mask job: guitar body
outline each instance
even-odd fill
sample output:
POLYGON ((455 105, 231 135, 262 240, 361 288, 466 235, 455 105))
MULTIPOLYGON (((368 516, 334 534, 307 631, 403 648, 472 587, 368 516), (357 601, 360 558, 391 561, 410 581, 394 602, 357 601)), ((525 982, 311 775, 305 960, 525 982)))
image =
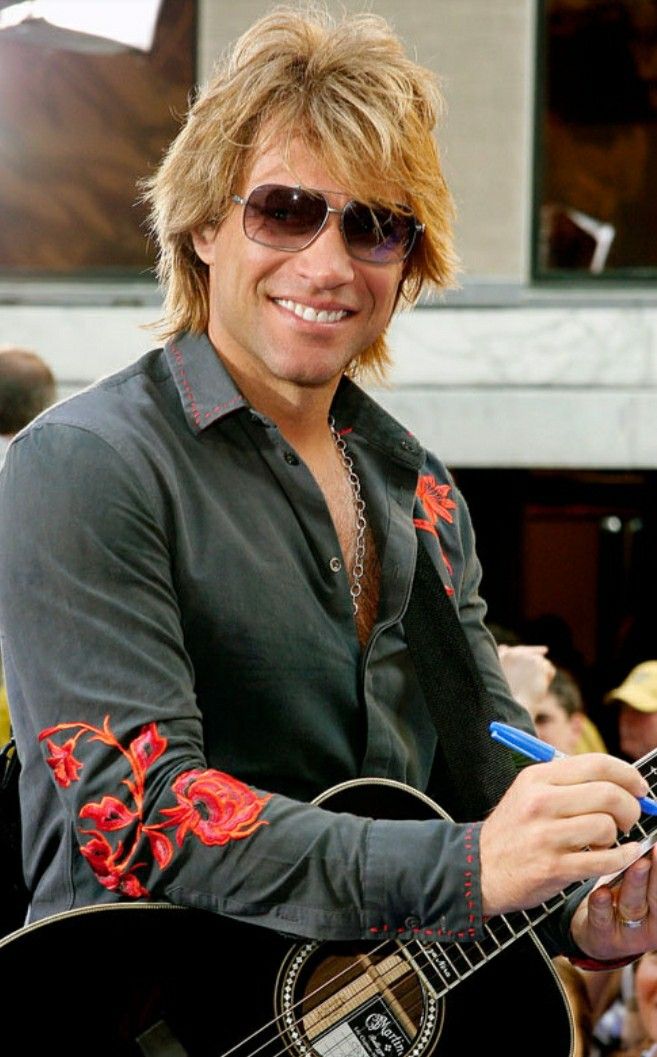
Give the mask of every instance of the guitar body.
MULTIPOLYGON (((471 971, 463 971, 460 950, 446 970, 443 945, 412 940, 355 944, 296 941, 257 926, 239 923, 212 913, 182 909, 166 904, 120 903, 83 908, 35 922, 0 941, 4 1019, 3 1036, 7 1052, 64 1052, 71 1057, 332 1057, 469 1057, 501 1047, 505 1057, 572 1057, 572 1016, 552 963, 530 930, 471 971), (519 1022, 532 1025, 528 1036, 517 1030, 519 1022)), ((316 801, 332 810, 383 818, 430 818, 442 813, 429 799, 398 783, 365 779, 335 787, 316 801)), ((472 944, 459 945, 465 955, 472 944)))

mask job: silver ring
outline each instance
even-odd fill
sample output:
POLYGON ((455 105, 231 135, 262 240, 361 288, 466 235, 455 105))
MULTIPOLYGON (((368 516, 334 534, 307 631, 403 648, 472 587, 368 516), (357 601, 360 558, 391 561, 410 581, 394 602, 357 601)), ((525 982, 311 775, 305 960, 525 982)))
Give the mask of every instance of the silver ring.
POLYGON ((622 926, 627 928, 634 929, 639 928, 644 925, 648 917, 647 912, 643 917, 636 919, 628 919, 619 914, 619 919, 622 926))

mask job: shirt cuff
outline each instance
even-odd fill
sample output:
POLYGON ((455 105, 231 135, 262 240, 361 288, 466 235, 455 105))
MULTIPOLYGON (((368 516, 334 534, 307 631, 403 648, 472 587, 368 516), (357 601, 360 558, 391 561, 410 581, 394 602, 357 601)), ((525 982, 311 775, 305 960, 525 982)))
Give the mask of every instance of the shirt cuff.
POLYGON ((478 940, 484 935, 481 903, 479 853, 479 834, 482 823, 457 823, 447 820, 404 822, 402 831, 398 821, 377 820, 371 823, 365 878, 365 932, 371 938, 393 934, 403 938, 417 937, 440 942, 478 940))
POLYGON ((590 971, 608 971, 627 966, 639 958, 641 955, 632 955, 610 961, 601 961, 583 956, 569 956, 569 961, 578 968, 590 971))

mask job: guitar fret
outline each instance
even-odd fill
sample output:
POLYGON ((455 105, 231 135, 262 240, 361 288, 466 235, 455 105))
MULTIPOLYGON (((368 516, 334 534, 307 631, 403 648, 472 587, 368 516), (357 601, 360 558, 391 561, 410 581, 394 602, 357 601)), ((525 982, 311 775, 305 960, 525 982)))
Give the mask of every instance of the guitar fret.
MULTIPOLYGON (((436 992, 436 997, 440 998, 524 934, 528 932, 564 904, 568 897, 580 889, 585 882, 575 881, 533 908, 491 918, 483 923, 483 938, 473 942, 444 944, 418 940, 415 944, 418 969, 436 992)), ((657 831, 657 817, 643 816, 628 835, 620 837, 616 844, 644 839, 657 831)), ((656 764, 647 759, 639 769, 657 796, 657 751, 656 764)))
MULTIPOLYGON (((420 940, 414 941, 415 956, 406 955, 440 998, 507 947, 542 921, 564 904, 568 897, 580 889, 585 882, 575 881, 533 908, 494 917, 484 922, 483 928, 484 934, 479 940, 465 943, 452 942, 445 944, 420 940)), ((629 840, 640 841, 657 831, 657 817, 643 816, 628 835, 619 837, 617 845, 629 840)), ((657 752, 656 764, 647 759, 639 769, 650 785, 651 790, 657 790, 657 752)))
POLYGON ((515 935, 505 916, 500 916, 490 919, 486 924, 486 930, 492 936, 498 947, 500 947, 511 937, 515 935))
POLYGON ((416 945, 418 949, 418 966, 434 988, 436 988, 436 997, 440 997, 461 981, 461 977, 457 974, 446 951, 445 945, 436 943, 426 944, 418 942, 416 945))
POLYGON ((473 966, 469 962, 462 947, 459 944, 453 943, 448 946, 448 956, 453 967, 458 976, 462 979, 471 972, 473 966))
POLYGON ((461 949, 470 964, 472 969, 476 969, 484 962, 488 959, 488 955, 484 949, 482 943, 477 941, 473 941, 463 945, 461 949))

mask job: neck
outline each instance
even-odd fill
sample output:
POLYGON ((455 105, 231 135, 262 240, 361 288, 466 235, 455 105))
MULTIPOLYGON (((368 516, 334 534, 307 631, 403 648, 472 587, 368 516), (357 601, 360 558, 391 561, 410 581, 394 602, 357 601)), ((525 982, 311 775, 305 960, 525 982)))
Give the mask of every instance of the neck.
POLYGON ((341 379, 341 374, 321 385, 303 385, 283 379, 263 379, 258 373, 249 371, 233 363, 222 354, 218 353, 242 394, 254 409, 270 418, 299 453, 325 446, 330 437, 328 422, 332 401, 341 379))

